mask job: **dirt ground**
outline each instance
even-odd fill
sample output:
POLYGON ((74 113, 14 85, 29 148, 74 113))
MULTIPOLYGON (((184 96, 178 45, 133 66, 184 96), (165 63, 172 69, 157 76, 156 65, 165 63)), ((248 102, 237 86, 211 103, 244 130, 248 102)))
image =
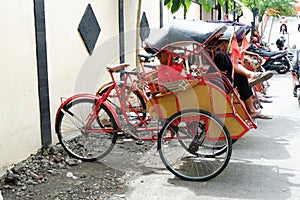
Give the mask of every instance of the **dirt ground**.
POLYGON ((125 193, 128 189, 126 184, 131 178, 140 173, 148 173, 152 170, 144 167, 138 160, 146 155, 149 150, 153 149, 154 142, 149 141, 142 145, 136 145, 134 141, 128 140, 119 142, 115 146, 114 150, 107 157, 100 161, 92 162, 85 162, 69 157, 66 153, 60 146, 53 146, 46 150, 40 150, 22 162, 17 163, 2 176, 0 180, 0 190, 4 200, 23 199, 49 199, 53 200, 86 199, 126 199, 125 193))

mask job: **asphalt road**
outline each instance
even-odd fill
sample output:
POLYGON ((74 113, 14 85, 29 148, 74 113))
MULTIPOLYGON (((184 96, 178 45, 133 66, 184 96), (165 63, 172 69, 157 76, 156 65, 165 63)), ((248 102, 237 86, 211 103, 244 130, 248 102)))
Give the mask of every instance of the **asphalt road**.
MULTIPOLYGON (((251 130, 233 145, 233 153, 229 164, 223 172, 217 177, 206 182, 190 182, 181 180, 177 178, 168 171, 162 167, 159 157, 155 152, 150 156, 140 158, 139 163, 144 163, 145 167, 151 169, 151 173, 137 173, 132 177, 128 177, 128 191, 125 195, 126 200, 135 200, 139 199, 152 200, 178 200, 187 199, 191 200, 198 199, 273 199, 277 200, 286 199, 300 199, 300 114, 300 110, 297 100, 292 94, 292 80, 290 74, 280 75, 275 72, 273 78, 269 81, 270 87, 267 94, 272 96, 273 103, 264 103, 263 113, 270 114, 274 117, 270 120, 257 120, 258 128, 251 130)), ((288 28, 289 36, 285 35, 289 39, 288 43, 300 46, 300 34, 297 30, 296 19, 289 19, 288 28)), ((275 18, 272 28, 270 42, 275 42, 279 35, 279 22, 275 18)))

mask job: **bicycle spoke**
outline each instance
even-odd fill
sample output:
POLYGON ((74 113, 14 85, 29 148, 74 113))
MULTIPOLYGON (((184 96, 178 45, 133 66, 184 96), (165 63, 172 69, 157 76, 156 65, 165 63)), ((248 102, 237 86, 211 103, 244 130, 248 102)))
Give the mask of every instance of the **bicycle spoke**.
POLYGON ((172 116, 168 122, 164 126, 159 134, 158 147, 161 159, 167 168, 169 170, 175 175, 183 179, 200 181, 207 180, 216 176, 223 171, 229 161, 231 153, 231 140, 228 131, 220 121, 210 114, 203 111, 195 110, 188 110, 179 112, 172 116), (209 132, 214 131, 220 132, 218 138, 210 138, 209 132), (216 152, 213 148, 207 148, 207 146, 215 147, 215 146, 220 144, 224 145, 222 149, 216 152), (176 137, 169 137, 173 134, 176 137))
POLYGON ((116 141, 117 135, 115 131, 116 125, 115 121, 113 117, 108 108, 103 105, 101 105, 98 115, 100 117, 93 119, 95 120, 90 119, 91 113, 95 112, 95 104, 96 100, 92 98, 81 98, 79 99, 74 99, 62 109, 61 109, 56 126, 58 137, 62 145, 67 152, 73 156, 80 159, 87 161, 93 161, 105 157, 112 149, 116 141), (92 124, 87 126, 87 121, 92 124))

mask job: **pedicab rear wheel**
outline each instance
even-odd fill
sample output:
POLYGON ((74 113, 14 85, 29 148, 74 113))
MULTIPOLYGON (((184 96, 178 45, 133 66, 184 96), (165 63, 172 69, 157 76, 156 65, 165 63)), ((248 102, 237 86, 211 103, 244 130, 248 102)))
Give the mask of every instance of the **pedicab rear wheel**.
POLYGON ((205 181, 215 177, 221 173, 225 169, 229 162, 232 150, 232 143, 229 132, 225 126, 220 120, 220 119, 205 110, 192 109, 181 111, 176 113, 169 118, 160 131, 158 138, 158 150, 162 161, 167 169, 176 176, 182 179, 192 181, 205 181))

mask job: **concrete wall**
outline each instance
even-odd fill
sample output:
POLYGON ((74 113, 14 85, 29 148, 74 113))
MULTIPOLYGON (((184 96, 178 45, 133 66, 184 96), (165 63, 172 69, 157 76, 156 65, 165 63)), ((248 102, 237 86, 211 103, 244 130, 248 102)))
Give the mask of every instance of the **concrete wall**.
POLYGON ((60 98, 67 97, 79 93, 94 93, 96 89, 99 85, 97 81, 102 75, 106 73, 105 66, 112 62, 118 62, 119 45, 118 34, 119 30, 118 25, 118 6, 117 1, 94 1, 53 0, 45 2, 47 45, 48 63, 49 75, 50 104, 51 116, 53 127, 52 136, 54 144, 57 140, 54 130, 54 124, 55 114, 57 109, 61 103, 60 98), (89 54, 77 29, 88 4, 90 4, 94 12, 96 18, 101 29, 99 36, 92 55, 89 54))
MULTIPOLYGON (((94 93, 99 86, 108 81, 107 77, 106 66, 120 61, 119 48, 119 0, 104 1, 94 0, 50 0, 44 2, 45 13, 46 45, 49 91, 49 102, 52 138, 53 143, 57 142, 54 126, 55 114, 60 104, 60 97, 67 97, 79 93, 94 93), (89 54, 77 29, 83 15, 89 3, 90 4, 99 23, 101 31, 92 54, 89 54)), ((0 0, 1 28, 0 68, 1 66, 0 85, 2 94, 0 100, 1 109, 0 122, 0 172, 9 166, 26 158, 29 154, 34 153, 42 146, 41 137, 38 83, 35 31, 34 0, 0 0)), ((140 39, 136 40, 136 33, 138 1, 124 0, 125 61, 135 67, 135 57, 136 47, 140 48, 140 39)), ((143 12, 146 14, 150 28, 160 28, 160 0, 143 0, 141 7, 141 17, 143 12)), ((183 19, 183 10, 173 15, 163 6, 163 24, 166 25, 171 22, 174 17, 183 19)), ((187 19, 200 19, 199 5, 193 4, 187 15, 187 19)))
POLYGON ((35 33, 34 20, 33 1, 29 0, 12 0, 8 1, 0 0, 0 14, 1 33, 0 42, 1 46, 0 51, 0 67, 1 71, 0 78, 0 87, 1 94, 0 103, 1 107, 0 124, 0 170, 10 165, 14 162, 19 161, 25 158, 40 147, 41 143, 39 112, 37 76, 36 54, 35 47, 35 33))

